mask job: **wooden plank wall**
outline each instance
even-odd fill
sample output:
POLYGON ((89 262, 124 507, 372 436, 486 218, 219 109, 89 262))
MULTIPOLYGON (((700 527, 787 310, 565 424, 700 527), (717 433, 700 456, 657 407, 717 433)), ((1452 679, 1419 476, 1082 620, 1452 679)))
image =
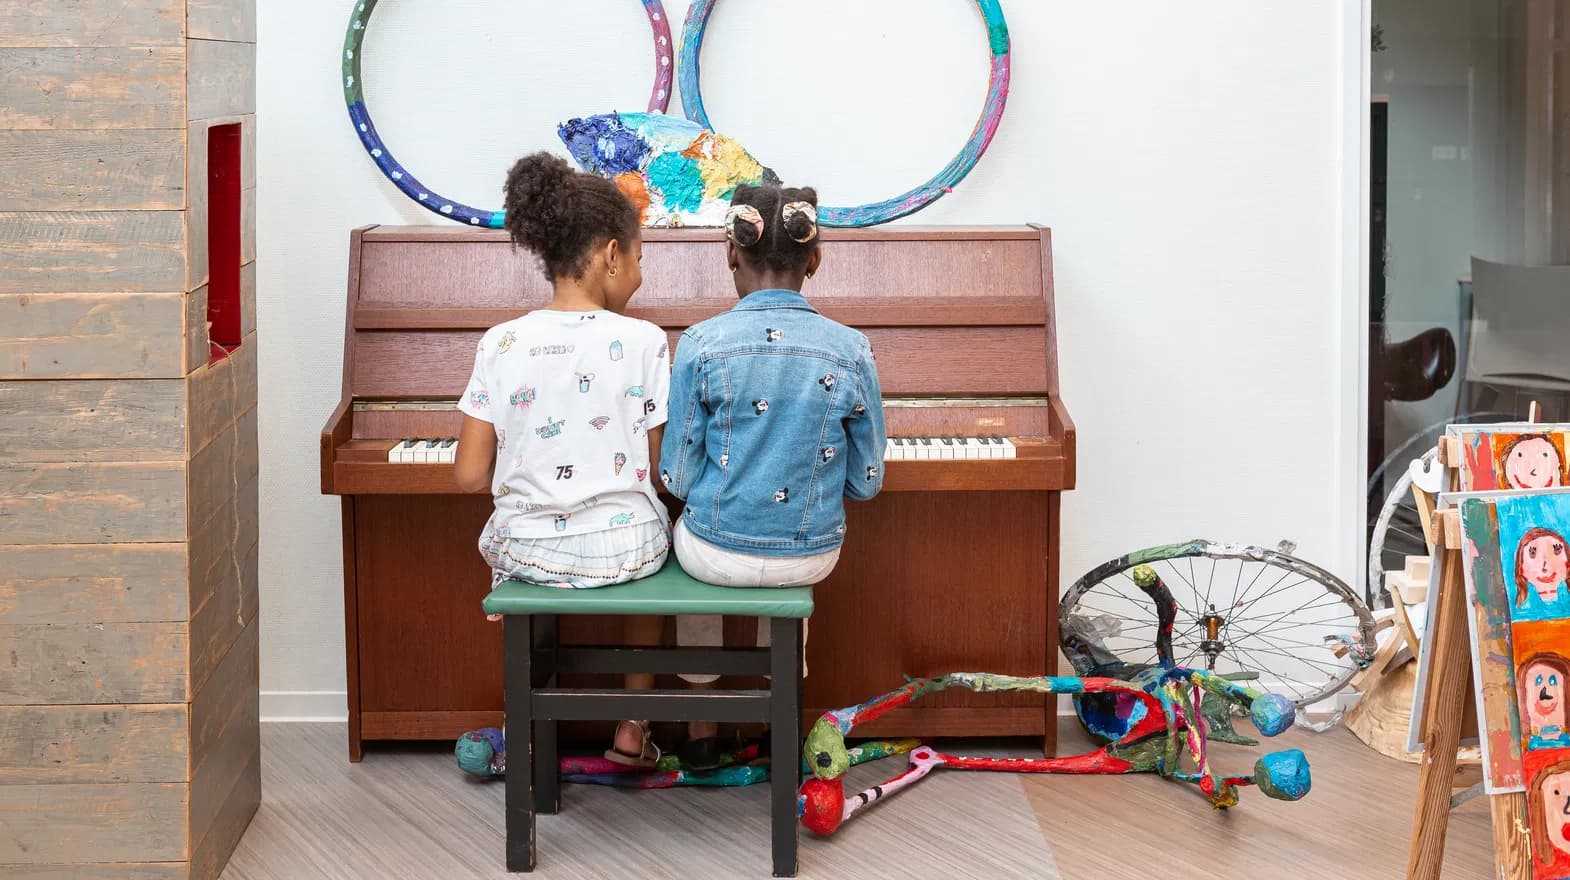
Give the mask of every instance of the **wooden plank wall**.
POLYGON ((9 646, 0 679, 0 876, 57 877, 215 878, 261 800, 257 697, 257 508, 255 280, 255 0, 13 0, 0 4, 0 643, 9 646), (242 346, 230 356, 210 365, 206 326, 207 129, 232 122, 243 126, 245 237, 242 248, 242 346))

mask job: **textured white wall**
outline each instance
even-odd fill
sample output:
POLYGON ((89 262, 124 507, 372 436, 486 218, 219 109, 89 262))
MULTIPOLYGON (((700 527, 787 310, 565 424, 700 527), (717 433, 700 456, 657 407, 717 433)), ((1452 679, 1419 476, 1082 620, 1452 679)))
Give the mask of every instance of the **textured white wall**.
MULTIPOLYGON (((1014 39, 1014 84, 1004 125, 983 163, 957 191, 915 219, 937 224, 1045 222, 1054 228, 1063 393, 1080 429, 1079 488, 1064 500, 1062 575, 1067 585, 1095 563, 1135 547, 1198 536, 1261 543, 1295 537, 1303 555, 1350 576, 1359 511, 1352 509, 1357 401, 1343 399, 1357 360, 1344 307, 1346 194, 1345 81, 1360 69, 1346 46, 1358 4, 1081 4, 1004 0, 1014 39)), ((342 714, 344 688, 338 500, 318 495, 318 432, 339 397, 347 232, 357 224, 429 222, 376 171, 353 135, 341 102, 337 61, 350 3, 273 0, 259 5, 259 205, 262 458, 263 711, 273 717, 342 714)), ((985 36, 974 7, 963 0, 801 0, 788 4, 730 0, 714 16, 704 57, 705 99, 714 122, 792 182, 813 184, 834 204, 887 197, 919 183, 948 161, 968 134, 986 89, 985 36)), ((573 115, 645 107, 654 57, 640 4, 632 1, 519 2, 383 2, 368 37, 365 77, 371 111, 393 151, 433 189, 480 207, 497 208, 503 170, 520 153, 557 148, 555 122, 573 115)), ((666 0, 677 33, 688 4, 666 0)))

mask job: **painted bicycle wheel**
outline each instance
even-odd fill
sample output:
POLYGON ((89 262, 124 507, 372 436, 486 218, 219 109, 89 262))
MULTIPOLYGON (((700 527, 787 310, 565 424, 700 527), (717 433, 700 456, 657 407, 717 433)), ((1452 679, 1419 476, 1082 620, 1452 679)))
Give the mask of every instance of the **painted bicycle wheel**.
MULTIPOLYGON (((345 37, 342 64, 344 96, 351 121, 364 147, 383 174, 402 192, 421 206, 446 218, 469 225, 498 229, 503 227, 505 212, 474 208, 438 194, 422 183, 397 161, 378 133, 365 101, 361 66, 364 38, 379 0, 363 0, 355 5, 345 37)), ((655 80, 648 106, 649 112, 666 112, 670 101, 674 62, 671 44, 671 33, 661 0, 640 0, 650 20, 655 50, 655 80)))
POLYGON ((1115 666, 1144 667, 1158 663, 1156 641, 1163 627, 1157 610, 1135 582, 1133 569, 1144 564, 1154 569, 1178 606, 1171 632, 1172 657, 1177 666, 1207 669, 1228 678, 1258 678, 1257 688, 1287 697, 1300 708, 1336 693, 1371 659, 1376 648, 1373 617, 1367 607, 1343 581, 1319 567, 1290 555, 1290 544, 1277 550, 1197 540, 1142 550, 1105 563, 1082 577, 1064 597, 1060 609, 1060 642, 1081 677, 1115 666))
MULTIPOLYGON (((1004 114, 1011 76, 1010 40, 1007 24, 998 0, 976 0, 987 27, 991 57, 991 69, 988 93, 982 114, 971 136, 958 155, 932 179, 910 191, 883 201, 851 207, 819 207, 819 218, 822 225, 834 227, 861 227, 882 224, 918 211, 950 192, 977 164, 991 142, 1004 114)), ((707 24, 719 0, 693 0, 684 24, 679 83, 688 119, 714 131, 703 103, 700 76, 700 55, 707 24)))

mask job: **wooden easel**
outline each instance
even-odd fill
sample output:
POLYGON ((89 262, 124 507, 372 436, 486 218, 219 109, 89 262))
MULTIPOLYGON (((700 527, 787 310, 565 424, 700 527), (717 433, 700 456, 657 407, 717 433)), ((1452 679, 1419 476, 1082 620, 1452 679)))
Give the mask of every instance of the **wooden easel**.
MULTIPOLYGON (((1440 549, 1442 570, 1437 593, 1431 593, 1427 600, 1438 603, 1433 631, 1423 636, 1432 646, 1431 665, 1427 677, 1421 735, 1423 749, 1406 880, 1440 880, 1449 812, 1463 798, 1451 796, 1457 769, 1457 751, 1469 710, 1473 707, 1472 666, 1462 556, 1463 541, 1458 510, 1425 511, 1421 498, 1418 502, 1429 541, 1440 549)), ((1489 796, 1496 870, 1498 880, 1531 880, 1532 873, 1525 793, 1489 796)), ((1441 440, 1438 453, 1441 463, 1452 464, 1447 438, 1441 440)))

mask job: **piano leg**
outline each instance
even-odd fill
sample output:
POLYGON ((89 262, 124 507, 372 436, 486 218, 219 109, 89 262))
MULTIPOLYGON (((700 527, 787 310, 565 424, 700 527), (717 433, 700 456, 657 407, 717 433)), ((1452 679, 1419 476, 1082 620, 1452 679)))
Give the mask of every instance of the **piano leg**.
POLYGON ((341 501, 344 584, 344 616, 345 626, 348 739, 349 760, 353 763, 361 762, 363 755, 359 684, 358 616, 355 513, 353 496, 344 496, 341 501))
MULTIPOLYGON (((1059 572, 1061 556, 1060 522, 1061 492, 1048 492, 1046 581, 1047 601, 1045 638, 1046 642, 1046 676, 1057 676, 1059 668, 1059 613, 1060 591, 1059 572)), ((1058 709, 1059 697, 1049 694, 1045 706, 1043 749, 1044 758, 1053 758, 1058 756, 1058 709)))
MULTIPOLYGON (((533 722, 535 787, 534 794, 535 812, 541 814, 556 814, 560 809, 560 769, 557 744, 558 724, 557 720, 537 720, 533 722)), ((559 617, 555 615, 539 615, 534 617, 533 685, 538 688, 556 686, 559 636, 559 617)))

